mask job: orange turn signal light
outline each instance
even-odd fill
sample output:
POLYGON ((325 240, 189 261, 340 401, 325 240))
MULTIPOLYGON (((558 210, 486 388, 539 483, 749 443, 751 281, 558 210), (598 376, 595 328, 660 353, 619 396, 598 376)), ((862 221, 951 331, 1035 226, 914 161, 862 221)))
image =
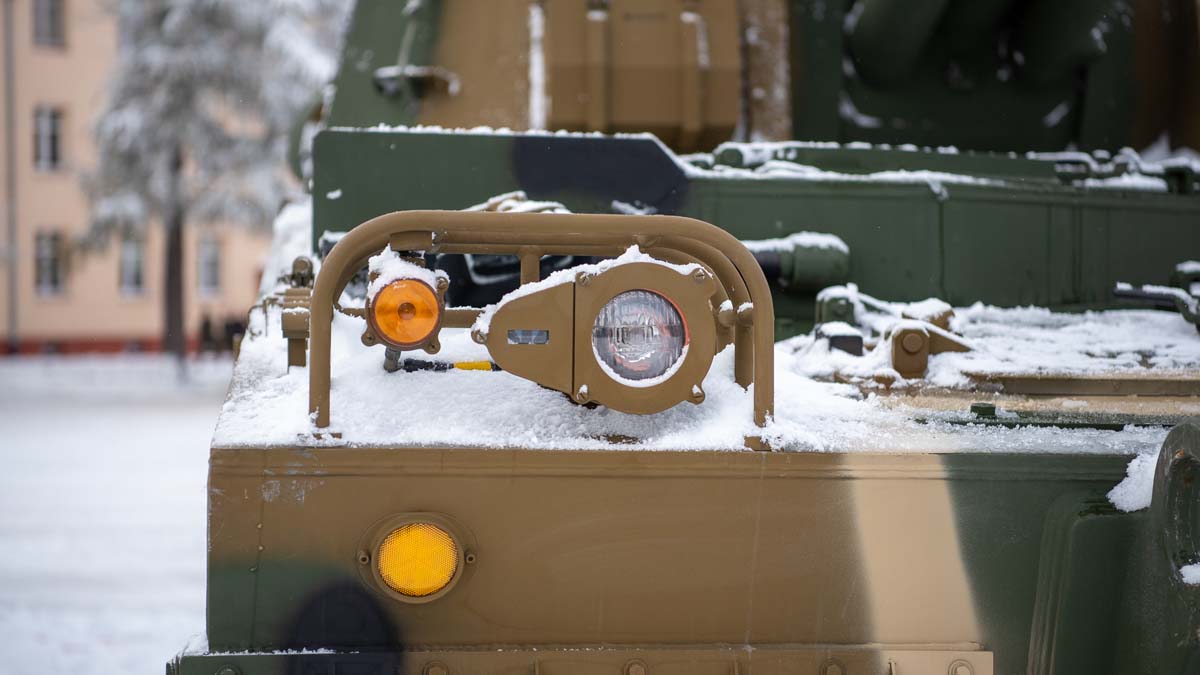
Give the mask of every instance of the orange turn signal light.
POLYGON ((453 537, 445 530, 431 523, 415 522, 406 524, 394 530, 380 543, 377 553, 377 566, 380 577, 388 587, 404 596, 416 598, 429 596, 442 590, 453 580, 459 565, 460 549, 453 537))
POLYGON ((400 279, 390 283, 377 293, 368 307, 368 319, 376 335, 389 346, 400 349, 410 349, 422 346, 435 332, 440 324, 441 308, 436 293, 425 283, 415 279, 400 279))

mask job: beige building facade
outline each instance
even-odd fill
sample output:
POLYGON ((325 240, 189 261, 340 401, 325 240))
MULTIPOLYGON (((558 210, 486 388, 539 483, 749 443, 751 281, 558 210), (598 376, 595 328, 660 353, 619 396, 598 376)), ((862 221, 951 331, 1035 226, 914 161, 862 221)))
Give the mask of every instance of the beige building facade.
MULTIPOLYGON (((0 352, 150 350, 160 346, 164 319, 164 231, 149 223, 144 237, 111 240, 102 251, 84 251, 76 245, 89 226, 89 204, 80 179, 96 163, 91 130, 104 102, 119 44, 117 22, 99 0, 0 0, 0 168, 0 352)), ((227 322, 241 322, 255 298, 270 235, 240 227, 191 225, 185 237, 185 306, 189 344, 198 345, 203 331, 223 343, 227 322)))

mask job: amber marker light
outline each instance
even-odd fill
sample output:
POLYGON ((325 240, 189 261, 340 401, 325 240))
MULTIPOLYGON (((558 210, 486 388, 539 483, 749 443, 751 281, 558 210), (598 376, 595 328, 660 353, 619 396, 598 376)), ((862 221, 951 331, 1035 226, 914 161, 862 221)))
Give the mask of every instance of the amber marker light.
POLYGON ((404 596, 415 598, 430 596, 444 589, 454 578, 459 566, 459 548, 454 538, 446 531, 434 524, 425 522, 416 522, 403 525, 391 532, 380 544, 377 552, 376 561, 380 578, 392 590, 404 596))
POLYGON ((435 292, 426 283, 413 279, 401 279, 392 282, 379 291, 372 300, 368 313, 369 322, 377 336, 384 342, 393 347, 404 349, 419 347, 436 331, 440 321, 440 306, 435 292))

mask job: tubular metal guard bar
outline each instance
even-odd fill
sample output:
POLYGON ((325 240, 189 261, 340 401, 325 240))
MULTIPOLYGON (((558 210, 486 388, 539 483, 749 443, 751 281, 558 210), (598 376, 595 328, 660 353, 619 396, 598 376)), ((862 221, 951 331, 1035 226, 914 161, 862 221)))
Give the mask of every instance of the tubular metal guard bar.
POLYGON ((774 320, 772 299, 764 273, 750 252, 731 234, 706 222, 679 216, 644 216, 587 214, 466 212, 462 211, 408 211, 387 213, 351 229, 328 253, 316 278, 311 299, 309 374, 309 411, 319 429, 330 426, 330 356, 331 326, 335 302, 350 277, 365 264, 366 259, 384 249, 452 253, 487 253, 519 255, 524 259, 545 254, 615 255, 633 244, 651 251, 671 251, 704 264, 712 271, 736 309, 748 302, 752 304, 749 322, 739 318, 735 325, 735 380, 745 388, 754 383, 754 422, 762 427, 773 413, 773 389, 774 320))

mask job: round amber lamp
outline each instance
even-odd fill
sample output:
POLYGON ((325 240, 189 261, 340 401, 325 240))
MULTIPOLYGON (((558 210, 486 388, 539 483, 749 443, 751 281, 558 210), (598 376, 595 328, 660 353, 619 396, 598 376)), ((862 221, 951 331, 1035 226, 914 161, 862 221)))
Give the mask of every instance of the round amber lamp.
POLYGON ((396 348, 411 348, 421 346, 439 326, 440 308, 435 292, 426 284, 414 279, 401 279, 392 282, 379 291, 372 300, 369 315, 376 334, 386 343, 396 348))
POLYGON ((444 589, 453 579, 460 563, 458 545, 450 534, 434 524, 419 522, 406 524, 393 531, 380 543, 376 558, 379 574, 385 584, 394 591, 408 597, 425 597, 444 589))

